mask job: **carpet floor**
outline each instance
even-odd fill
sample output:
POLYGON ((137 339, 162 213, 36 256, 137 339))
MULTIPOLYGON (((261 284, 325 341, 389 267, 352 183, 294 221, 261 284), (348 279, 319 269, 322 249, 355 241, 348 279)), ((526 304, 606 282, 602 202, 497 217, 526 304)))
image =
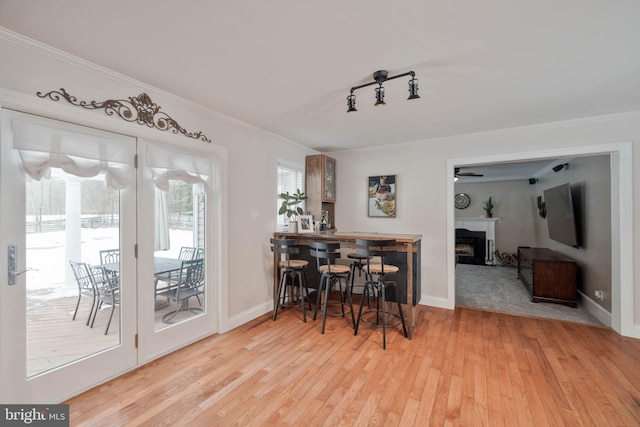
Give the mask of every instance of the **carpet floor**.
POLYGON ((494 267, 488 266, 464 264, 457 264, 456 269, 456 305, 490 310, 494 311, 583 323, 601 325, 599 321, 580 307, 575 308, 553 303, 534 303, 530 301, 530 295, 524 284, 517 278, 517 269, 511 266, 498 266, 494 267))

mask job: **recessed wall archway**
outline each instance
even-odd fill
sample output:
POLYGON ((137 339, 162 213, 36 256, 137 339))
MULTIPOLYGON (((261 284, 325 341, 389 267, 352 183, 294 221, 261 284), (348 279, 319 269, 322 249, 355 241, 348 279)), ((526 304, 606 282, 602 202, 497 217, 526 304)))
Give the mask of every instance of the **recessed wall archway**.
MULTIPOLYGON (((465 158, 448 159, 446 172, 448 177, 454 176, 455 167, 498 163, 517 162, 548 159, 598 155, 609 155, 611 163, 611 232, 612 308, 611 312, 612 328, 622 335, 640 338, 640 328, 636 324, 634 316, 636 302, 633 289, 634 280, 633 255, 633 222, 632 218, 633 202, 629 197, 632 187, 632 142, 622 142, 609 144, 595 145, 531 152, 511 153, 465 158)), ((447 305, 451 308, 455 307, 455 232, 454 181, 447 178, 447 305)))

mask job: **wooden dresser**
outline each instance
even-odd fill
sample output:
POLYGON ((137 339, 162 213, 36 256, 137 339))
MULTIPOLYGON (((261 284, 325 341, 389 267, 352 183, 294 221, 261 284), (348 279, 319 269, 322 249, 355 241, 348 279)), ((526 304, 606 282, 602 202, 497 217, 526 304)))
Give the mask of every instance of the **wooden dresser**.
POLYGON ((532 302, 550 302, 563 304, 572 307, 577 307, 577 269, 576 262, 571 258, 565 255, 546 248, 530 248, 518 247, 518 277, 530 289, 532 302))

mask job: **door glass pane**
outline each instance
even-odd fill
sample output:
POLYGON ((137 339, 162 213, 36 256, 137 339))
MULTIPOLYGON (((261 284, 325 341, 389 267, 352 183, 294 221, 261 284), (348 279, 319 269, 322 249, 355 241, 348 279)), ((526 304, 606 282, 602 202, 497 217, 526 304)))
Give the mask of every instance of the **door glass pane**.
POLYGON ((205 271, 204 267, 205 249, 205 194, 200 190, 201 184, 190 184, 175 180, 169 180, 169 191, 164 191, 156 187, 155 194, 154 219, 155 223, 154 274, 155 299, 154 304, 154 330, 159 330, 203 314, 205 310, 205 271))
POLYGON ((106 189, 103 177, 82 178, 66 174, 58 169, 53 169, 50 177, 37 181, 26 177, 26 282, 27 377, 31 377, 120 344, 120 319, 118 283, 120 236, 119 222, 120 202, 119 191, 106 189), (101 250, 116 254, 101 261, 101 250), (101 268, 104 264, 111 266, 108 271, 101 268))

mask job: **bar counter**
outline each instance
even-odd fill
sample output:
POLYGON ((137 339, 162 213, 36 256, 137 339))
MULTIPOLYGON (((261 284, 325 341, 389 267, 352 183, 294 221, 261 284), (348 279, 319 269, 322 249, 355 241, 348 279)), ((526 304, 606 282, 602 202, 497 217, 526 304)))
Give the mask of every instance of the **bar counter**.
MULTIPOLYGON (((415 307, 420 299, 421 291, 420 257, 421 249, 421 235, 366 232, 348 232, 324 231, 319 233, 302 233, 274 232, 274 239, 295 239, 302 246, 298 258, 309 261, 309 266, 306 270, 306 276, 309 287, 317 289, 320 276, 315 268, 317 260, 309 255, 308 243, 312 241, 339 242, 342 248, 355 248, 355 239, 382 240, 394 239, 398 245, 393 248, 398 252, 384 262, 395 265, 401 270, 397 273, 385 275, 388 279, 396 281, 398 288, 398 296, 406 314, 408 329, 408 339, 412 338, 415 327, 415 307), (406 303, 411 300, 411 304, 406 303)), ((278 254, 274 253, 273 261, 274 267, 274 305, 277 299, 277 285, 279 281, 278 254)))

